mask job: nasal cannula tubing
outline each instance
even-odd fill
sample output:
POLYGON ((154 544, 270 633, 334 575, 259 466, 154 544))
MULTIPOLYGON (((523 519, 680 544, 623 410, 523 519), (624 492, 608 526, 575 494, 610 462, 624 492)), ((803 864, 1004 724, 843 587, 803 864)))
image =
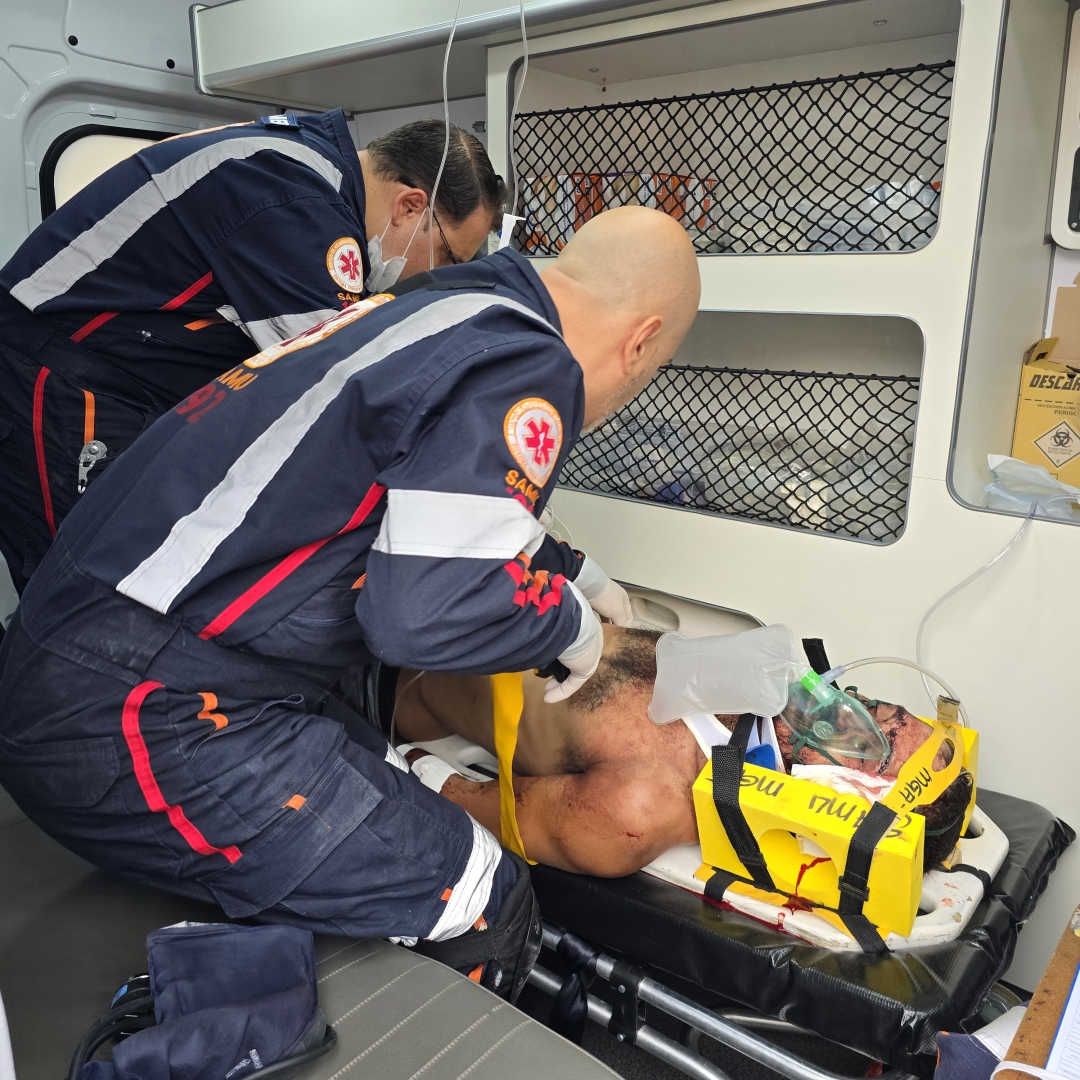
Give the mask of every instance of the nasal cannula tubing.
MULTIPOLYGON (((888 663, 901 665, 911 668, 920 672, 925 682, 927 676, 934 680, 945 690, 949 697, 959 701, 956 694, 940 675, 918 662, 895 656, 878 656, 858 660, 835 667, 820 676, 821 682, 830 683, 841 677, 849 671, 861 666, 878 663, 888 663)), ((963 725, 968 726, 967 715, 961 703, 960 708, 963 725)))
POLYGON ((445 130, 444 149, 432 190, 429 208, 429 270, 434 268, 433 228, 436 197, 448 155, 450 135, 450 123, 448 103, 448 85, 447 78, 449 57, 460 14, 461 0, 458 0, 454 18, 444 54, 442 73, 442 84, 445 130))
MULTIPOLYGON (((923 658, 923 636, 927 623, 933 614, 946 602, 978 578, 1009 553, 1026 532, 1036 514, 1038 505, 1034 500, 1031 509, 1017 532, 1004 548, 974 572, 941 596, 925 613, 919 625, 916 636, 915 652, 917 662, 921 665, 923 658)), ((922 679, 924 687, 932 705, 937 705, 924 673, 922 679)), ((959 700, 937 676, 931 676, 948 691, 950 697, 959 700)))

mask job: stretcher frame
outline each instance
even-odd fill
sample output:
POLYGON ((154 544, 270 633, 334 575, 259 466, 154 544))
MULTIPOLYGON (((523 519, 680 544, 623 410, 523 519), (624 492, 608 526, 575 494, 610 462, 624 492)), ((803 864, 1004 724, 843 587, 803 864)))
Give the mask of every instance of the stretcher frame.
MULTIPOLYGON (((698 1080, 732 1080, 728 1074, 700 1054, 698 1047, 703 1034, 791 1080, 853 1080, 814 1064, 754 1034, 752 1028, 818 1037, 813 1033, 781 1019, 739 1010, 713 1011, 672 990, 644 973, 601 952, 595 961, 595 972, 619 993, 619 1007, 615 1008, 591 994, 587 995, 588 1018, 610 1031, 619 1042, 634 1046, 698 1080), (689 1026, 681 1044, 640 1021, 639 1003, 649 1004, 689 1026)), ((538 963, 530 974, 529 983, 554 999, 565 981, 538 963)), ((565 932, 544 922, 543 945, 554 951, 565 932)), ((911 1075, 898 1068, 883 1071, 877 1080, 904 1080, 911 1075)))

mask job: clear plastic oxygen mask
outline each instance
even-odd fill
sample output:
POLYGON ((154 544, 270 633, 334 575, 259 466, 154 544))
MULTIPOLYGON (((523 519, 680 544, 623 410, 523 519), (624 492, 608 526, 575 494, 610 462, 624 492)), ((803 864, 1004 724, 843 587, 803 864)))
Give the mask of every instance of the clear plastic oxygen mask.
POLYGON ((688 639, 679 633, 666 633, 656 642, 657 674, 648 716, 660 725, 696 713, 719 714, 752 714, 764 717, 781 716, 792 732, 794 751, 809 747, 837 764, 839 758, 879 761, 889 756, 890 744, 859 700, 833 687, 796 658, 793 634, 787 625, 775 624, 735 634, 688 639))
POLYGON ((840 758, 874 761, 884 760, 890 753, 890 745, 886 737, 857 698, 835 688, 812 671, 807 671, 800 680, 791 684, 788 702, 780 715, 792 733, 792 757, 797 759, 801 750, 806 747, 819 753, 833 764, 842 765, 840 758))

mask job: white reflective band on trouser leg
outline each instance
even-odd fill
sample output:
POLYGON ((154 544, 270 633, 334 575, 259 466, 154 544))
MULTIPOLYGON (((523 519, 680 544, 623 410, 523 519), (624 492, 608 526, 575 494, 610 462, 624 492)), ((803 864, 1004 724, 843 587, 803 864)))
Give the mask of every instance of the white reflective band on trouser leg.
POLYGON ((384 760, 393 766, 404 772, 410 772, 408 763, 400 752, 388 743, 384 760))
POLYGON ((508 308, 557 335, 558 331, 523 303, 490 294, 457 293, 435 301, 390 326, 353 353, 335 364, 250 443, 231 465, 222 480, 208 492, 197 508, 176 521, 161 545, 115 586, 118 592, 164 614, 175 599, 211 559, 219 546, 239 527, 254 504, 333 401, 341 394, 351 377, 374 364, 425 339, 452 328, 493 307, 508 308))
POLYGON ((459 936, 471 929, 482 914, 489 901, 495 871, 502 857, 502 849, 495 837, 470 816, 473 832, 473 848, 464 872, 458 882, 452 886, 451 895, 442 914, 426 940, 440 941, 459 936))
POLYGON ((545 534, 538 520, 520 503, 513 498, 420 490, 390 489, 380 532, 371 549, 385 554, 451 558, 512 559, 523 550, 531 556, 542 544, 545 534))

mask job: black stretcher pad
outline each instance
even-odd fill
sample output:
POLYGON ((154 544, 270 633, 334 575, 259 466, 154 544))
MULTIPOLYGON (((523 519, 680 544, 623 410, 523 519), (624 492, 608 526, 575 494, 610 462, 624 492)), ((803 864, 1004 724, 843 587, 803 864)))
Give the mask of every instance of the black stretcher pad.
POLYGON ((1073 830, 1037 804, 981 789, 977 803, 1010 840, 1009 854, 964 932, 955 941, 881 956, 832 951, 798 941, 737 912, 719 909, 699 896, 640 872, 621 879, 593 878, 538 865, 531 870, 543 917, 612 953, 653 969, 662 982, 665 973, 756 1011, 781 1018, 883 1062, 923 1077, 933 1074, 936 1033, 959 1030, 978 1013, 991 987, 1009 967, 1021 923, 1031 914, 1061 853, 1076 838, 1073 830))

